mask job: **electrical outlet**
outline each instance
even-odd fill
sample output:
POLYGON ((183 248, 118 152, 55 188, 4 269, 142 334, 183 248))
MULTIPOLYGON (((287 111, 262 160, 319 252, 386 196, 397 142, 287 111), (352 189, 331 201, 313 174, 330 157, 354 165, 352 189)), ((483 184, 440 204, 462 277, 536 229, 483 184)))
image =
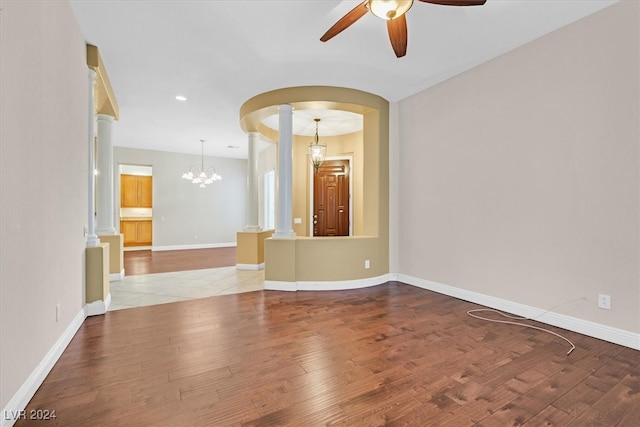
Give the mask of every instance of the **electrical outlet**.
POLYGON ((61 304, 57 304, 56 307, 56 322, 58 322, 59 321, 62 314, 61 309, 61 304))
POLYGON ((598 296, 598 307, 604 309, 611 309, 611 299, 610 295, 600 294, 598 296))
POLYGON ((370 267, 370 260, 365 260, 364 264, 364 268, 367 269, 371 268, 370 267))

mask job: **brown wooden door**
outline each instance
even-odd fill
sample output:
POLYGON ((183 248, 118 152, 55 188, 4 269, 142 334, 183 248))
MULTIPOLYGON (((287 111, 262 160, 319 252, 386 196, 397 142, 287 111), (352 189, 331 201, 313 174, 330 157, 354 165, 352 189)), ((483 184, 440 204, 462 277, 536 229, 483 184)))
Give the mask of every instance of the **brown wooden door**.
POLYGON ((349 160, 328 160, 323 162, 319 169, 314 174, 314 220, 313 236, 349 236, 349 160))

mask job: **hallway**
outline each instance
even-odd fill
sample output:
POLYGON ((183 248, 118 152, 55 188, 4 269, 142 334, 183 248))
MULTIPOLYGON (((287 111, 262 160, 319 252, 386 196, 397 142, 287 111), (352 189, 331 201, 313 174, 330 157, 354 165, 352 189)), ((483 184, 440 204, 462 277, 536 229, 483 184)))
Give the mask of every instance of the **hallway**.
POLYGON ((122 280, 110 282, 110 289, 112 300, 108 311, 201 298, 262 290, 264 282, 264 270, 258 271, 237 270, 235 266, 235 247, 233 248, 223 248, 156 252, 146 251, 137 251, 125 252, 125 276, 122 280), (139 274, 146 271, 150 274, 139 274))

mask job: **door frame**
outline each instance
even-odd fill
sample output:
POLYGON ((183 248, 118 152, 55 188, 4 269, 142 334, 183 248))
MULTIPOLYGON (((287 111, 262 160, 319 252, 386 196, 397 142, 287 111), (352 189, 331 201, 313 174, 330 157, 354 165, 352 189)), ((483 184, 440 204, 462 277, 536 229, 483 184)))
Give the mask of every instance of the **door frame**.
MULTIPOLYGON (((329 156, 325 157, 325 160, 347 160, 349 171, 348 175, 349 179, 349 236, 353 236, 353 155, 339 155, 337 156, 329 156)), ((315 172, 313 166, 307 161, 309 173, 309 219, 308 217, 309 225, 309 236, 314 237, 313 229, 314 201, 314 174, 315 172)))

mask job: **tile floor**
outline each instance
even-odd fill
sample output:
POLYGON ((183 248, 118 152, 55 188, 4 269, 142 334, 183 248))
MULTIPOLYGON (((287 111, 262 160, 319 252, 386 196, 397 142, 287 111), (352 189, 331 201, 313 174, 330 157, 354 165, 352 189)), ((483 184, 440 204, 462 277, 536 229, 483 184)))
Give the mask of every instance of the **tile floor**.
POLYGON ((165 273, 125 276, 123 280, 110 282, 110 290, 112 299, 109 311, 199 298, 260 290, 264 289, 264 270, 256 271, 237 270, 234 266, 218 268, 165 273))

